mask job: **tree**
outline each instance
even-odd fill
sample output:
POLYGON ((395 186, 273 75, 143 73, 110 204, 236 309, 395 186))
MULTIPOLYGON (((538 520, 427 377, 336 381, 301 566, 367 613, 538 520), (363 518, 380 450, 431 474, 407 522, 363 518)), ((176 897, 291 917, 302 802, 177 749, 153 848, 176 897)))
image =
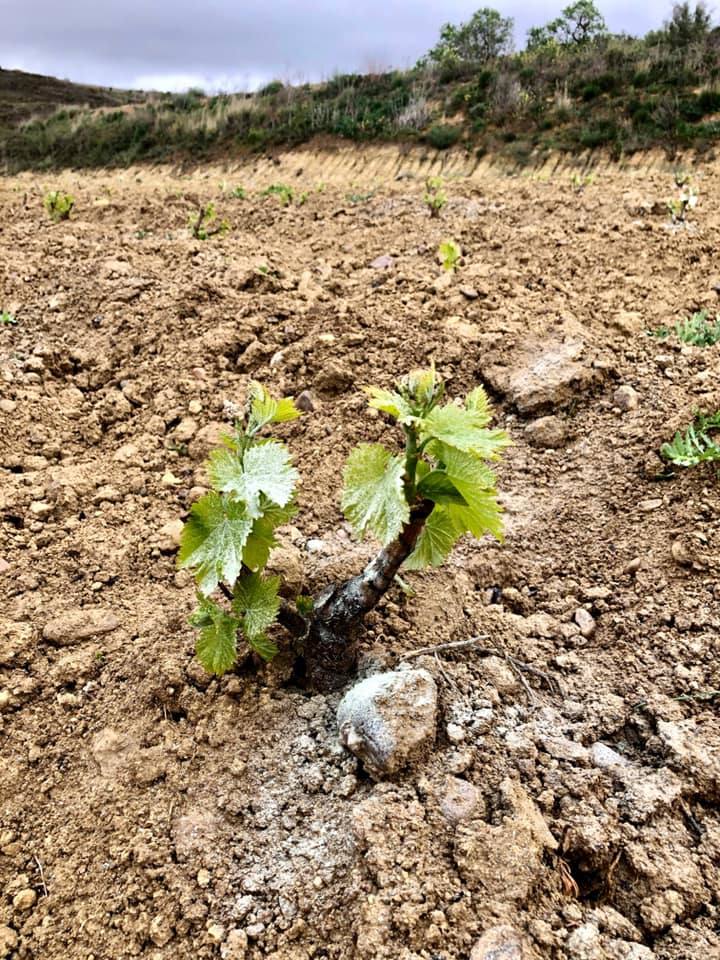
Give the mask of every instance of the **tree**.
POLYGON ((576 0, 576 2, 566 7, 559 17, 542 27, 533 27, 528 32, 527 50, 531 50, 554 44, 565 47, 586 45, 607 34, 607 26, 603 16, 591 0, 576 0))
POLYGON ((475 12, 470 20, 457 26, 447 23, 441 29, 439 43, 429 51, 428 58, 435 63, 442 64, 462 62, 483 64, 511 51, 513 47, 513 38, 514 22, 512 18, 505 18, 496 10, 485 7, 475 12))
POLYGON ((693 44, 702 42, 710 31, 712 24, 712 17, 704 3, 700 2, 695 5, 695 9, 691 10, 690 2, 685 2, 674 5, 671 18, 665 24, 659 39, 675 49, 683 49, 693 44))

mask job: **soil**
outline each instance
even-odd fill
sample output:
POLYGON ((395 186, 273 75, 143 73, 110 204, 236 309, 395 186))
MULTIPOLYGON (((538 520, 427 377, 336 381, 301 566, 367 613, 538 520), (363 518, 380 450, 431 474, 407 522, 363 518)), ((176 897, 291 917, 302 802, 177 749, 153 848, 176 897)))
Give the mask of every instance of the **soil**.
POLYGON ((299 153, 237 169, 150 170, 0 180, 0 305, 18 324, 0 328, 0 957, 85 960, 225 958, 455 960, 521 956, 559 960, 679 960, 720 956, 719 485, 711 465, 667 476, 656 450, 699 409, 717 410, 720 347, 697 348, 647 335, 701 308, 717 309, 720 168, 708 165, 695 172, 701 200, 689 226, 670 230, 663 203, 675 191, 670 168, 602 169, 593 184, 576 194, 567 169, 522 176, 491 168, 453 172, 442 217, 431 220, 423 205, 423 160, 380 150, 326 155, 299 153), (313 409, 283 429, 303 478, 300 513, 275 561, 306 594, 358 571, 375 547, 352 541, 338 505, 343 460, 358 440, 398 440, 390 425, 367 409, 361 385, 384 385, 433 358, 455 396, 485 381, 514 443, 499 471, 508 524, 505 543, 463 541, 439 572, 407 575, 415 596, 393 589, 367 623, 359 674, 392 668, 420 648, 478 637, 480 643, 408 659, 433 674, 440 693, 440 717, 432 748, 391 780, 375 782, 339 744, 334 711, 343 692, 317 696, 294 685, 288 656, 264 668, 247 660, 223 679, 208 678, 193 656, 193 582, 175 568, 177 525, 205 484, 203 460, 252 377, 283 393, 310 393, 313 409), (187 217, 210 199, 233 229, 203 242, 191 239, 187 217), (70 221, 51 225, 41 205, 49 188, 69 189, 78 201, 70 221), (274 181, 310 191, 305 204, 287 207, 256 192, 274 181), (454 277, 438 266, 436 246, 449 236, 461 243, 464 257, 454 277), (220 192, 222 181, 254 190, 242 202, 220 192))

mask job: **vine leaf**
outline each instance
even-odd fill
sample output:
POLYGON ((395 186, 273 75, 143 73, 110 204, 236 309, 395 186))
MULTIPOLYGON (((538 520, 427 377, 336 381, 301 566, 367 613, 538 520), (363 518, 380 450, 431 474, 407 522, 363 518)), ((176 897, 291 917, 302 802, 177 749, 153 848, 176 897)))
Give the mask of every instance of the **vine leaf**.
POLYGON ((234 611, 242 617, 243 633, 250 644, 254 638, 261 637, 276 620, 280 604, 279 593, 280 577, 263 578, 259 573, 250 573, 240 578, 235 585, 233 604, 234 611))
POLYGON ((198 607, 190 619, 192 625, 201 629, 196 644, 196 653, 203 667, 209 672, 220 676, 233 666, 237 658, 237 632, 240 625, 240 619, 229 614, 213 601, 201 595, 198 598, 198 607))
POLYGON ((392 455, 382 444, 364 444, 357 446, 350 454, 344 472, 344 487, 342 497, 342 510, 358 535, 371 531, 385 546, 397 537, 410 516, 410 509, 405 497, 403 484, 404 464, 402 458, 392 455))
POLYGON ((261 493, 280 507, 286 506, 292 498, 299 473, 291 464, 289 452, 283 444, 270 440, 253 446, 245 452, 242 461, 232 450, 220 448, 212 452, 207 466, 211 482, 217 491, 234 494, 246 503, 249 516, 256 517, 261 516, 260 501, 261 493))
POLYGON ((248 515, 244 504, 221 496, 215 492, 210 492, 193 504, 189 517, 182 531, 178 556, 179 569, 194 568, 199 591, 206 596, 214 591, 221 580, 233 586, 242 568, 244 547, 253 527, 253 519, 248 515))

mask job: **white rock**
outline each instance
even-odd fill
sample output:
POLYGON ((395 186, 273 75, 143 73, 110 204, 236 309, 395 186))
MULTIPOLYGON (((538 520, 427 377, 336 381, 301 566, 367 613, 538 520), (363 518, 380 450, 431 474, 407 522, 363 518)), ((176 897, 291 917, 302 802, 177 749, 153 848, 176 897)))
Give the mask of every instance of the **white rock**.
POLYGON ((580 630, 583 637, 588 638, 594 634, 596 629, 596 622, 590 613, 585 609, 581 607, 576 610, 574 614, 574 620, 580 630))
POLYGON ((619 766, 627 766, 630 762, 619 753, 603 743, 597 742, 590 746, 590 756, 593 764, 600 769, 606 769, 619 766))
POLYGON ((437 712, 437 688, 432 676, 424 669, 380 673, 361 681, 344 696, 338 708, 337 719, 341 743, 362 760, 368 772, 377 779, 397 771, 434 738, 437 712))
POLYGON ((534 956, 530 952, 526 942, 517 930, 507 925, 500 925, 487 929, 474 945, 469 960, 529 960, 534 956))

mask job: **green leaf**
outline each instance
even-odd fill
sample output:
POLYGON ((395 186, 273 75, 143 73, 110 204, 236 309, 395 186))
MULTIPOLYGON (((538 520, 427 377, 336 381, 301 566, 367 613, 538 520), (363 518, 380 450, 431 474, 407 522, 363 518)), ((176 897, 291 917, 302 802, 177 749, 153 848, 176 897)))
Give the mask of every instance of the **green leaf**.
POLYGON ((251 389, 249 398, 250 402, 249 428, 252 434, 259 432, 266 424, 285 422, 296 419, 301 415, 291 398, 274 399, 265 387, 254 380, 251 385, 251 389))
POLYGON ((412 409, 409 404, 399 393, 375 387, 369 387, 365 389, 369 397, 369 406, 380 411, 388 414, 402 424, 409 424, 413 419, 412 409))
POLYGON ((456 503, 465 504, 465 500, 445 471, 433 470, 421 479, 417 487, 418 493, 424 498, 432 500, 436 503, 456 503))
POLYGON ((397 537, 405 523, 409 521, 410 511, 405 498, 403 485, 404 463, 400 457, 394 456, 381 444, 360 444, 350 454, 344 472, 344 487, 342 497, 342 508, 346 517, 359 535, 371 530, 384 546, 397 537))
POLYGON ((234 591, 233 608, 242 618, 243 631, 248 641, 261 636, 275 622, 280 605, 279 591, 280 577, 263 578, 259 573, 251 573, 243 576, 237 581, 234 591))
POLYGON ((478 386, 468 395, 465 402, 465 406, 468 411, 472 411, 476 417, 476 422, 478 426, 485 427, 490 422, 492 415, 492 406, 485 390, 482 386, 478 386))
POLYGON ((212 492, 205 495, 192 506, 189 517, 183 528, 178 555, 178 565, 180 569, 195 568, 196 581, 201 592, 205 595, 210 594, 222 579, 232 586, 239 575, 242 565, 243 549, 253 526, 252 518, 248 516, 244 505, 212 492))
POLYGON ((456 527, 460 533, 468 532, 478 539, 488 533, 492 534, 499 541, 503 541, 503 532, 502 511, 499 505, 495 494, 487 491, 478 491, 467 505, 451 504, 446 508, 456 527))
POLYGON ((499 460, 502 450, 509 445, 510 441, 505 431, 484 429, 487 422, 485 413, 481 410, 462 408, 451 403, 444 406, 435 408, 420 422, 420 431, 422 440, 436 439, 459 450, 472 453, 487 460, 499 460))
POLYGON ((696 415, 695 419, 686 429, 684 435, 681 431, 676 432, 672 442, 663 444, 660 450, 662 456, 676 466, 691 467, 704 463, 720 461, 720 445, 715 440, 710 431, 720 429, 720 411, 711 416, 700 413, 696 415))
POLYGON ((502 539, 502 524, 501 511, 496 498, 496 479, 494 473, 477 457, 440 443, 433 443, 430 448, 433 455, 438 457, 443 463, 449 479, 464 499, 465 504, 449 504, 449 512, 457 526, 461 526, 461 532, 469 532, 478 538, 489 532, 498 539, 502 539))
POLYGON ((295 506, 291 504, 285 507, 279 507, 261 499, 260 506, 262 515, 254 520, 252 530, 244 548, 243 561, 251 570, 256 570, 264 567, 267 563, 270 552, 277 543, 274 534, 276 528, 292 519, 297 512, 295 506))
POLYGON ((276 644, 267 637, 262 635, 247 638, 248 645, 266 661, 271 661, 278 652, 278 648, 276 644))
POLYGON ((445 561, 462 532, 457 530, 456 526, 446 507, 438 504, 433 510, 423 528, 417 541, 415 548, 403 565, 406 570, 420 570, 430 566, 439 566, 445 561))
POLYGON ((202 628, 196 644, 196 653, 203 667, 210 673, 221 675, 233 666, 237 657, 237 633, 241 620, 230 615, 217 604, 200 595, 198 609, 191 618, 191 623, 202 628))
POLYGON ((221 447, 211 453, 208 463, 208 473, 214 488, 222 492, 233 493, 247 504, 248 513, 254 518, 260 515, 260 494, 264 495, 271 501, 282 507, 286 506, 292 498, 299 473, 291 465, 289 452, 284 444, 270 440, 255 444, 247 450, 241 460, 233 451, 221 447))

